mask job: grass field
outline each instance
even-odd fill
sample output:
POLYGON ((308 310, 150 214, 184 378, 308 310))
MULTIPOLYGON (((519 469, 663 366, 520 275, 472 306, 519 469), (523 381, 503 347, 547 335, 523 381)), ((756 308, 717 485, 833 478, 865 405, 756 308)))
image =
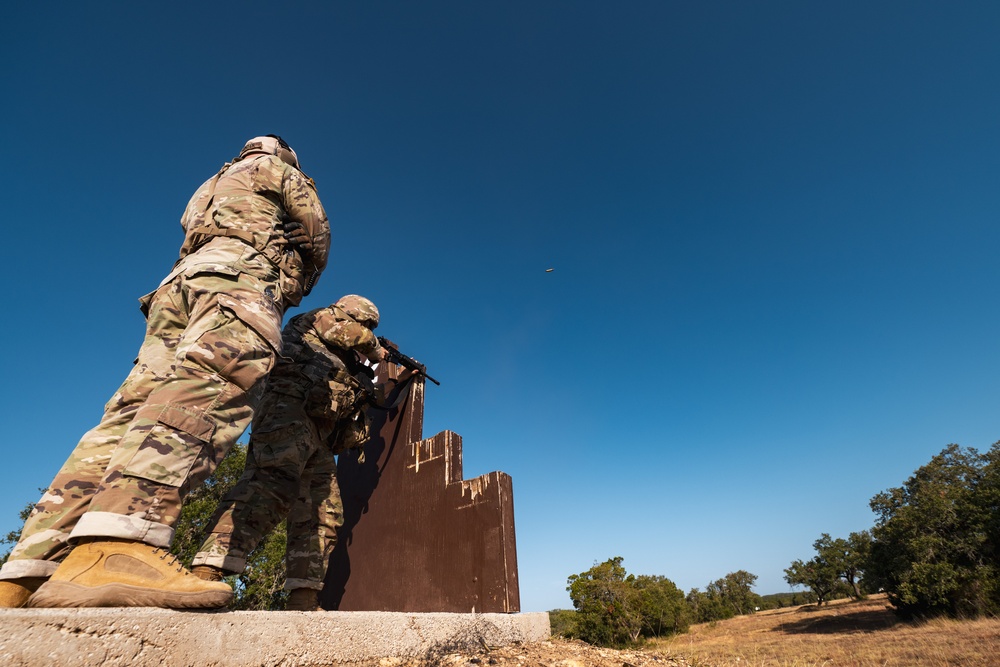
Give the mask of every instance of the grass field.
POLYGON ((915 623, 900 622, 890 611, 883 596, 857 602, 837 601, 819 608, 813 605, 768 611, 715 623, 693 626, 688 634, 649 643, 646 648, 688 660, 694 667, 995 667, 1000 665, 1000 619, 965 621, 939 619, 915 623))

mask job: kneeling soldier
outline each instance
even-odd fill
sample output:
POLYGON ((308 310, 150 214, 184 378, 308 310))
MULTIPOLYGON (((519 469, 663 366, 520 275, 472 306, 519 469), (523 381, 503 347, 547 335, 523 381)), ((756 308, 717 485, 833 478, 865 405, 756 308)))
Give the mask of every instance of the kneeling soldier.
POLYGON ((262 403, 253 420, 245 472, 235 487, 224 497, 210 525, 210 534, 193 560, 193 573, 207 580, 221 580, 222 575, 243 573, 248 555, 283 518, 287 517, 286 590, 290 591, 287 610, 318 610, 318 596, 336 540, 336 529, 343 524, 343 509, 336 477, 335 453, 361 445, 368 439, 369 422, 363 408, 375 398, 372 370, 361 361, 360 355, 376 363, 386 355, 372 331, 379 323, 379 312, 367 298, 349 294, 332 305, 297 316, 285 326, 282 336, 283 355, 270 376, 262 403))

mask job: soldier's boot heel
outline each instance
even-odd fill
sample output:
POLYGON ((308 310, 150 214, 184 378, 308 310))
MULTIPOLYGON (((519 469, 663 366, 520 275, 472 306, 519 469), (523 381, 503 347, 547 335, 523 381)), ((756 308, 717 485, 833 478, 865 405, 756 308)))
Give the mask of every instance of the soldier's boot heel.
POLYGON ((167 551, 141 542, 105 538, 78 545, 73 549, 47 582, 40 586, 28 602, 29 607, 155 607, 180 609, 193 608, 217 608, 227 605, 233 597, 232 589, 226 583, 204 581, 187 570, 167 551))
POLYGON ((17 608, 24 607, 32 595, 41 585, 47 581, 47 577, 24 577, 20 578, 4 580, 0 581, 0 608, 17 608))
POLYGON ((318 591, 313 589, 304 588, 292 589, 289 595, 285 607, 286 611, 321 611, 318 601, 318 591))

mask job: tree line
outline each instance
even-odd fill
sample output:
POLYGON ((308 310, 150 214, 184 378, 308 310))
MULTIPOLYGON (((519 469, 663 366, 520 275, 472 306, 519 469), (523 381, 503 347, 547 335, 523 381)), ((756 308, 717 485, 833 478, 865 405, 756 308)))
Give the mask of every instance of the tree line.
POLYGON ((903 618, 923 618, 942 615, 963 618, 1000 614, 1000 443, 996 443, 985 453, 951 444, 914 473, 903 485, 877 494, 869 503, 877 518, 873 529, 852 534, 846 539, 833 539, 825 533, 813 544, 817 555, 808 562, 796 561, 784 572, 789 584, 809 586, 821 603, 839 593, 859 597, 868 592, 884 591, 893 607, 903 618))
MULTIPOLYGON (((815 602, 820 605, 845 596, 857 599, 882 591, 900 616, 911 619, 944 615, 961 618, 1000 614, 1000 441, 985 453, 951 444, 899 486, 876 494, 869 503, 876 516, 874 527, 837 539, 824 532, 813 544, 816 555, 808 561, 794 560, 785 571, 785 579, 792 587, 805 586, 810 594, 797 603, 815 602)), ((618 646, 685 631, 693 622, 710 622, 798 601, 792 596, 759 596, 751 590, 758 577, 743 570, 731 573, 701 589, 692 589, 686 596, 667 577, 628 574, 617 556, 569 578, 566 585, 575 609, 549 612, 554 633, 600 645, 618 646)))
POLYGON ((557 610, 550 613, 553 634, 580 639, 592 644, 608 646, 621 646, 636 643, 642 639, 686 632, 692 623, 720 620, 752 612, 760 608, 764 600, 751 590, 758 577, 744 570, 731 573, 707 585, 704 591, 694 588, 686 595, 669 579, 662 576, 628 574, 622 563, 624 558, 616 556, 583 572, 569 576, 567 588, 575 610, 557 610))

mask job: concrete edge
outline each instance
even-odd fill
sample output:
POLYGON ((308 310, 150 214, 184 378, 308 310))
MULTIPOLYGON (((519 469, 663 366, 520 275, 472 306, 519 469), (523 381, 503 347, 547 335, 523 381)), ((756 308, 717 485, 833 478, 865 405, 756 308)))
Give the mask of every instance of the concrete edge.
POLYGON ((515 614, 402 613, 396 612, 188 612, 148 608, 82 609, 0 609, 0 663, 4 666, 70 664, 75 667, 104 666, 162 667, 166 666, 243 667, 253 665, 282 667, 339 665, 346 666, 374 665, 387 658, 430 660, 451 653, 475 651, 514 644, 542 641, 551 636, 547 612, 515 614))

